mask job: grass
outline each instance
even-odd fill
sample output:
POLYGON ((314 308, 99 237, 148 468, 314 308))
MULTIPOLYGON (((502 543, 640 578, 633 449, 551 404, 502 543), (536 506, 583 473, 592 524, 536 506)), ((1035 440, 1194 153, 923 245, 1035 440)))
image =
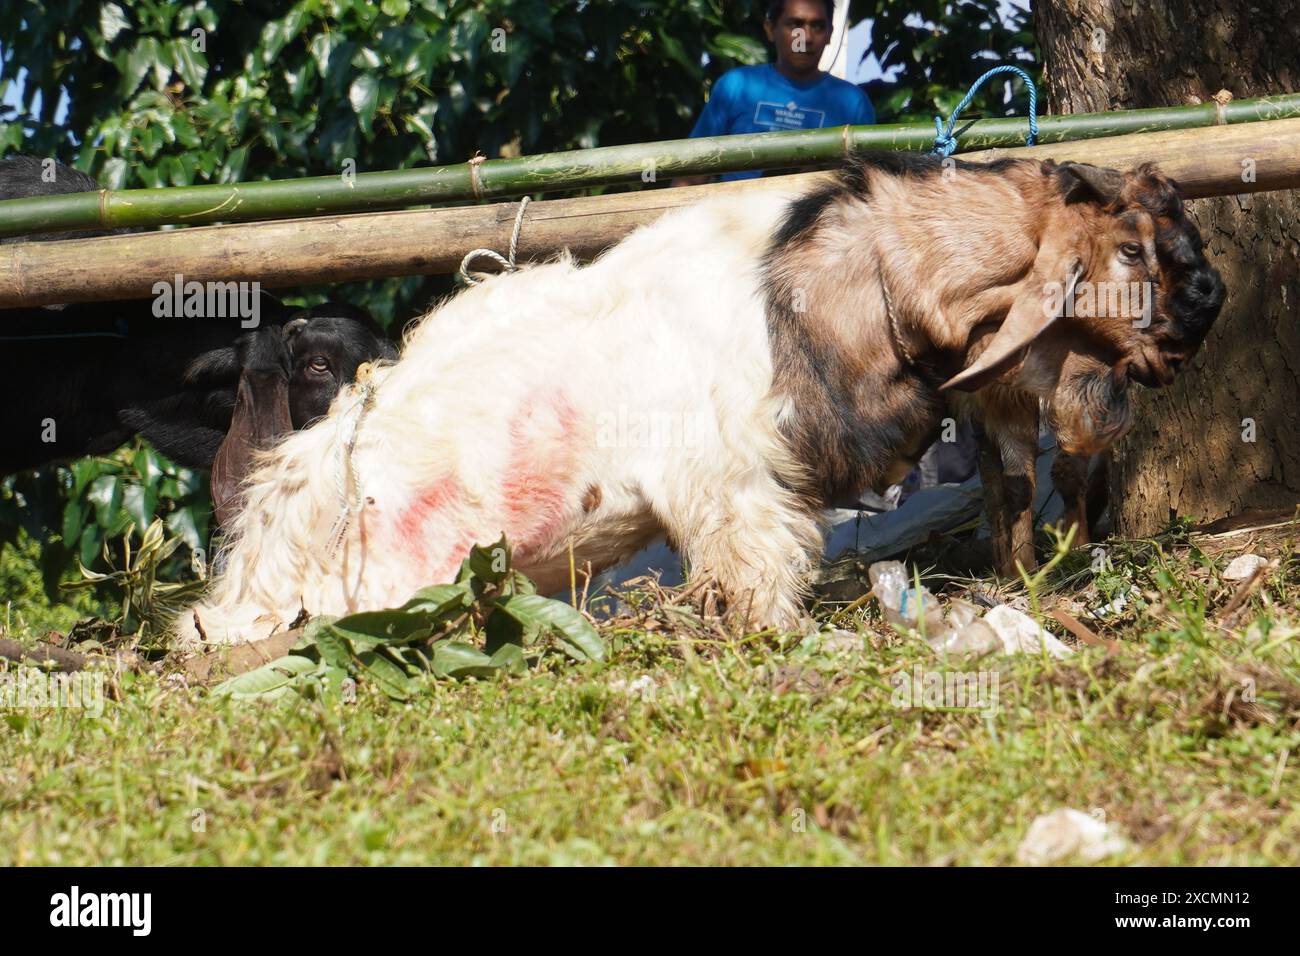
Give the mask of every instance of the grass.
POLYGON ((733 635, 669 592, 640 594, 632 611, 602 629, 614 650, 606 666, 564 664, 556 657, 524 676, 434 683, 411 703, 397 704, 363 683, 352 702, 295 696, 272 702, 235 702, 188 685, 175 669, 120 675, 99 719, 67 709, 0 712, 0 864, 1009 864, 1034 817, 1064 806, 1106 816, 1132 841, 1118 864, 1290 864, 1300 853, 1300 578, 1290 527, 1272 542, 1242 539, 1115 543, 1107 567, 1093 567, 1084 551, 1072 554, 1039 594, 1044 607, 1095 607, 1130 587, 1123 615, 1093 629, 1120 642, 1118 653, 1086 646, 1065 663, 1027 656, 948 664, 997 676, 998 698, 991 716, 946 707, 898 707, 893 690, 900 675, 945 667, 921 641, 889 632, 870 605, 848 616, 857 638, 733 635), (1245 605, 1225 621, 1222 613, 1239 585, 1220 576, 1230 556, 1253 547, 1278 559, 1245 605))

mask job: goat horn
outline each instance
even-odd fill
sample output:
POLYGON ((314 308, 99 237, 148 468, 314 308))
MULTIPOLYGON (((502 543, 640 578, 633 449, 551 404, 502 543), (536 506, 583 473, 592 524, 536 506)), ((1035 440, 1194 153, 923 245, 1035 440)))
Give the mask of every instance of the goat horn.
POLYGON ((1062 167, 1098 199, 1103 203, 1109 203, 1119 198, 1125 182, 1124 174, 1116 169, 1081 163, 1065 163, 1062 167))
POLYGON ((295 317, 286 322, 282 329, 282 337, 286 342, 299 332, 304 327, 309 323, 308 317, 295 317))

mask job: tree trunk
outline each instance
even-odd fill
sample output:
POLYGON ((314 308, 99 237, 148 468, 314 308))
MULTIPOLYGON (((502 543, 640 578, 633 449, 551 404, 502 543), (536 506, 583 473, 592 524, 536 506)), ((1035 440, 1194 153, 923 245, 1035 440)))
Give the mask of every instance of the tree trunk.
MULTIPOLYGON (((1126 536, 1151 535, 1177 516, 1208 521, 1244 511, 1290 510, 1300 499, 1300 322, 1295 311, 1300 298, 1300 190, 1196 200, 1188 205, 1206 243, 1208 259, 1221 271, 1229 293, 1224 309, 1197 357, 1169 389, 1161 391, 1137 389, 1133 431, 1114 447, 1109 472, 1110 496, 1115 531, 1126 536)), ((1036 0, 1035 25, 1044 61, 1048 111, 1070 113, 1203 102, 1225 90, 1237 98, 1296 90, 1300 83, 1300 0, 1036 0)))

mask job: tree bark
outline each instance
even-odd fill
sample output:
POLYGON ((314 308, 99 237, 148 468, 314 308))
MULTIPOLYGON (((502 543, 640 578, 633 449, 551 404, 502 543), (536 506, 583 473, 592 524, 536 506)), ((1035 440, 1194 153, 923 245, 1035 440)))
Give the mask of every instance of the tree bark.
MULTIPOLYGON (((1300 292, 1300 190, 1200 199, 1188 205, 1206 243, 1208 259, 1221 271, 1230 295, 1196 359, 1166 391, 1137 390, 1133 431, 1113 448, 1108 483, 1115 531, 1128 537, 1154 533, 1176 516, 1210 521, 1237 512, 1291 510, 1300 499, 1300 324, 1295 313, 1300 292)), ((1034 23, 1043 55, 1047 111, 1072 113, 1204 102, 1227 90, 1235 99, 1296 90, 1300 83, 1300 0, 1037 0, 1034 23)), ((1243 152, 1243 169, 1252 157, 1243 152)))

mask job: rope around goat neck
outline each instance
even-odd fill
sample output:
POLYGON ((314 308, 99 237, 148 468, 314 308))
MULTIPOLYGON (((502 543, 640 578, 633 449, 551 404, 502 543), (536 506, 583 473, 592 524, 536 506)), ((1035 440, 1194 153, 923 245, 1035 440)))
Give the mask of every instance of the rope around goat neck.
POLYGON ((482 279, 474 277, 468 270, 469 265, 476 257, 485 256, 496 261, 507 274, 517 270, 516 261, 517 248, 525 212, 531 198, 525 195, 520 201, 510 242, 508 259, 493 250, 484 248, 474 249, 465 256, 461 264, 458 274, 465 283, 475 285, 482 283, 482 279))
POLYGON ((353 516, 360 513, 362 506, 361 481, 355 458, 355 449, 362 421, 374 401, 375 387, 372 363, 364 363, 357 368, 356 383, 360 391, 359 399, 347 413, 351 416, 351 427, 346 443, 340 447, 340 460, 336 475, 336 484, 340 505, 340 511, 331 529, 328 541, 328 553, 331 557, 336 554, 345 536, 353 516), (349 500, 348 487, 349 476, 355 491, 354 500, 349 500))
MULTIPOLYGON (((331 528, 327 544, 329 556, 336 554, 344 539, 353 517, 362 511, 361 477, 354 455, 362 423, 373 402, 376 389, 371 363, 364 363, 358 367, 355 381, 360 393, 358 399, 348 411, 350 425, 346 442, 340 446, 340 459, 336 474, 336 489, 339 501, 339 513, 331 528), (354 492, 349 495, 349 478, 354 492)), ((496 260, 507 273, 516 271, 517 248, 525 211, 531 199, 526 196, 521 199, 510 242, 508 259, 489 249, 474 249, 463 260, 460 269, 462 279, 472 285, 480 283, 481 279, 474 278, 468 271, 469 264, 476 257, 485 255, 496 260)))
POLYGON ((892 295, 888 286, 884 279, 883 272, 877 261, 877 273, 893 342, 899 352, 909 366, 915 367, 916 363, 902 337, 892 295))

